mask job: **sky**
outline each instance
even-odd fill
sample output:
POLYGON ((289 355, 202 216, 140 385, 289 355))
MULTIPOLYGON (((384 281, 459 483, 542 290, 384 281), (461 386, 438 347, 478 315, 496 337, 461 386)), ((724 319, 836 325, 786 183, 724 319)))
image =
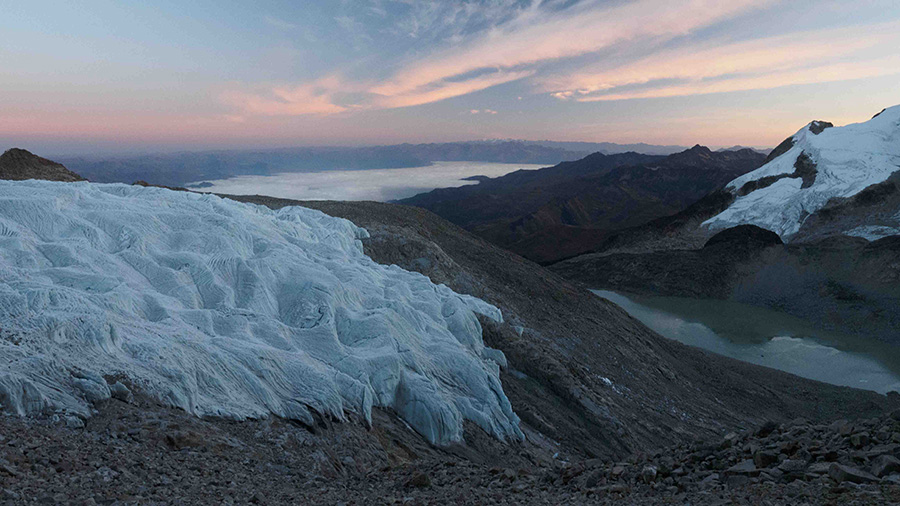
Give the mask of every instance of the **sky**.
POLYGON ((900 0, 418 0, 168 1, 0 1, 0 150, 17 145, 44 155, 332 145, 360 145, 493 139, 553 140, 722 146, 741 145, 772 147, 814 118, 844 124, 866 120, 886 106, 900 104, 900 0))

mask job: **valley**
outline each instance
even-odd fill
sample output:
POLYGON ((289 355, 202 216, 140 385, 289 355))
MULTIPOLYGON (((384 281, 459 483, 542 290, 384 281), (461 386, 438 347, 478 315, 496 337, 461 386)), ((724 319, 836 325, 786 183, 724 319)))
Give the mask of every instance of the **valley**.
MULTIPOLYGON (((203 497, 203 490, 251 502, 284 502, 315 490, 330 497, 371 497, 374 485, 425 500, 459 495, 461 483, 475 483, 479 502, 505 502, 497 493, 522 495, 527 502, 654 503, 673 497, 703 503, 735 493, 746 501, 783 496, 789 486, 808 499, 861 501, 894 497, 894 472, 882 467, 900 437, 900 358, 897 353, 899 252, 890 220, 896 203, 893 173, 831 197, 804 221, 778 233, 748 222, 717 228, 713 223, 749 195, 797 179, 797 191, 823 192, 791 173, 770 183, 770 165, 793 153, 783 147, 767 156, 751 149, 713 151, 699 146, 672 155, 597 153, 553 166, 435 161, 435 172, 416 179, 421 168, 314 172, 181 188, 87 182, 64 166, 18 149, 0 156, 0 222, 4 276, 0 392, 5 430, 30 443, 50 441, 75 463, 58 468, 96 502, 117 499, 88 483, 87 473, 108 476, 127 489, 117 497, 172 497, 158 488, 148 489, 126 468, 94 465, 91 455, 109 446, 130 460, 147 453, 153 476, 177 459, 195 463, 175 476, 190 485, 175 498, 203 497), (236 475, 247 451, 254 452, 254 469, 280 469, 275 488, 236 475), (354 200, 391 198, 441 184, 454 184, 394 203, 354 200), (720 455, 693 466, 703 441, 712 441, 720 455), (785 454, 772 460, 756 445, 773 438, 785 454), (288 445, 282 457, 266 457, 272 437, 288 445), (210 474, 212 468, 249 492, 220 486, 210 474), (256 195, 218 193, 261 183, 256 195), (784 442, 800 432, 823 440, 803 439, 796 448, 784 442), (668 453, 688 459, 677 469, 660 455, 668 453), (863 443, 855 425, 880 431, 863 443), (862 446, 873 454, 861 459, 851 451, 862 446), (880 484, 841 489, 854 480, 880 484), (318 200, 337 193, 347 200, 318 200)), ((48 479, 40 452, 5 453, 6 499, 45 493, 51 502, 62 494, 61 482, 48 479)), ((826 179, 829 161, 819 161, 816 178, 826 179)))
POLYGON ((900 503, 900 2, 819 0, 356 0, 140 2, 41 0, 3 4, 0 18, 0 506, 729 506, 863 506, 900 503))

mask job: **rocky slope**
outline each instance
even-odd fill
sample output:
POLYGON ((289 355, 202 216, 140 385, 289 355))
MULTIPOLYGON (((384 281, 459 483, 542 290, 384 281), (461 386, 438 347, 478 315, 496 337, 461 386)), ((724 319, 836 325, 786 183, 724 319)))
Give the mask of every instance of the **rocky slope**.
POLYGON ((446 504, 548 505, 559 504, 775 504, 895 504, 900 498, 898 479, 899 412, 872 418, 818 423, 797 419, 782 423, 766 423, 718 437, 641 453, 619 460, 543 460, 533 451, 470 437, 468 447, 435 448, 427 445, 388 414, 375 411, 376 424, 368 431, 355 424, 324 425, 312 431, 276 419, 235 423, 200 419, 137 397, 102 401, 85 427, 61 427, 52 420, 34 420, 0 415, 0 504, 53 504, 86 505, 109 504, 446 504))
MULTIPOLYGON (((781 420, 801 416, 826 418, 847 410, 849 402, 862 412, 874 409, 885 397, 809 382, 786 374, 723 358, 667 340, 649 331, 614 305, 596 297, 536 265, 500 249, 423 210, 390 204, 342 202, 303 202, 308 206, 348 219, 365 227, 371 235, 363 247, 375 260, 424 273, 436 283, 444 283, 460 293, 472 294, 500 308, 508 323, 500 326, 485 325, 485 344, 503 351, 510 365, 500 374, 505 391, 522 422, 526 436, 540 434, 558 443, 561 455, 622 456, 639 449, 663 446, 681 440, 692 440, 699 434, 723 434, 727 425, 749 426, 769 418, 781 420)), ((260 197, 232 197, 275 207, 297 203, 289 201, 260 197)))
MULTIPOLYGON (((91 418, 62 417, 51 412, 36 418, 0 417, 0 500, 11 502, 137 503, 151 501, 170 503, 287 503, 303 499, 320 502, 409 503, 445 502, 513 504, 606 503, 623 498, 638 504, 676 500, 710 504, 734 493, 746 499, 781 498, 787 493, 766 484, 741 484, 735 491, 695 487, 690 477, 676 493, 662 472, 657 485, 631 480, 635 474, 615 471, 610 464, 637 460, 659 448, 720 439, 730 432, 803 416, 818 425, 839 418, 879 417, 900 404, 895 397, 830 386, 720 357, 661 338, 614 306, 539 266, 494 246, 424 210, 378 203, 308 202, 302 204, 365 227, 370 235, 362 241, 364 252, 376 261, 419 272, 461 294, 481 299, 503 311, 504 322, 480 317, 483 343, 506 353, 507 365, 499 371, 503 390, 520 420, 524 441, 503 444, 472 422, 463 423, 464 442, 432 447, 391 409, 371 409, 371 425, 359 411, 347 410, 342 417, 320 416, 308 425, 277 418, 241 422, 191 416, 129 378, 130 370, 98 379, 110 392, 91 402, 91 418), (626 477, 621 484, 610 480, 606 474, 626 477)), ((232 197, 277 209, 301 203, 263 197, 232 197)), ((803 493, 820 493, 801 484, 803 493)), ((262 220, 270 211, 256 208, 262 220)), ((215 197, 192 195, 200 201, 215 197)), ((859 490, 847 490, 851 500, 859 490)))
POLYGON ((615 231, 639 225, 659 217, 673 214, 734 178, 758 167, 766 157, 752 150, 713 152, 704 147, 696 146, 689 150, 663 157, 632 154, 611 155, 595 154, 583 159, 536 171, 520 172, 494 179, 482 180, 478 185, 436 190, 407 199, 403 203, 425 208, 501 246, 540 263, 548 263, 596 249, 615 231))
POLYGON ((0 155, 0 180, 17 180, 38 179, 69 182, 85 180, 81 176, 67 169, 63 165, 37 156, 23 149, 12 148, 0 155))
POLYGON ((775 233, 750 225, 742 225, 716 234, 701 249, 692 249, 644 252, 616 252, 584 255, 552 265, 550 269, 570 279, 592 287, 639 294, 724 299, 770 308, 813 322, 821 329, 897 344, 900 331, 900 240, 892 237, 870 242, 861 238, 833 237, 809 243, 784 245, 775 233))

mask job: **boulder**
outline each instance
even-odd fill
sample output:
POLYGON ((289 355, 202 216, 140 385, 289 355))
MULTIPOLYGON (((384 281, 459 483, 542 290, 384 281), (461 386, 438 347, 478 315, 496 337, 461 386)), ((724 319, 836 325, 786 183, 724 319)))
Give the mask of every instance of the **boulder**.
POLYGON ((431 486, 431 480, 427 474, 418 472, 411 477, 406 481, 404 485, 408 488, 426 488, 431 486))
POLYGON ((757 451, 754 455, 753 460, 757 468, 766 468, 770 466, 778 461, 778 456, 774 452, 768 451, 757 451))
POLYGON ((870 474, 861 470, 848 466, 842 465, 834 462, 829 469, 829 476, 834 480, 839 483, 846 481, 859 484, 868 483, 877 483, 880 479, 870 474))
POLYGON ((130 390, 127 386, 120 382, 117 382, 109 386, 110 393, 112 398, 124 402, 130 402, 133 400, 133 396, 130 390))
POLYGON ((732 466, 726 470, 726 474, 741 475, 745 475, 754 476, 759 474, 759 471, 753 459, 746 459, 732 466))
POLYGON ((796 459, 786 459, 779 464, 778 469, 787 474, 794 473, 799 473, 805 470, 807 466, 807 462, 802 460, 796 459))
POLYGON ((652 465, 644 466, 641 472, 641 476, 642 480, 646 483, 650 483, 656 480, 657 474, 657 467, 652 465))
POLYGON ((872 464, 872 475, 879 477, 883 477, 890 474, 900 473, 900 460, 890 455, 883 455, 876 458, 872 464))
POLYGON ((856 448, 860 448, 869 444, 870 440, 870 436, 868 432, 860 432, 851 435, 850 440, 852 445, 856 448))

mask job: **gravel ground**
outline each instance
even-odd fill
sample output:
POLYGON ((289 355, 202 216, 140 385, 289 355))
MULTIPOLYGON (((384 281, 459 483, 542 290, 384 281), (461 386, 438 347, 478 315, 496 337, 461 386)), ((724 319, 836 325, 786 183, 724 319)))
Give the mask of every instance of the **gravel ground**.
POLYGON ((0 418, 0 504, 348 504, 543 504, 892 504, 900 500, 900 414, 862 421, 814 425, 802 420, 782 425, 772 423, 741 434, 730 434, 720 441, 678 446, 618 462, 596 459, 567 462, 549 459, 534 445, 504 446, 474 427, 467 432, 468 447, 432 448, 390 413, 376 413, 376 427, 368 428, 357 422, 335 424, 325 421, 313 429, 276 419, 242 422, 200 419, 140 398, 129 403, 114 399, 97 405, 97 413, 83 427, 52 419, 0 418))

